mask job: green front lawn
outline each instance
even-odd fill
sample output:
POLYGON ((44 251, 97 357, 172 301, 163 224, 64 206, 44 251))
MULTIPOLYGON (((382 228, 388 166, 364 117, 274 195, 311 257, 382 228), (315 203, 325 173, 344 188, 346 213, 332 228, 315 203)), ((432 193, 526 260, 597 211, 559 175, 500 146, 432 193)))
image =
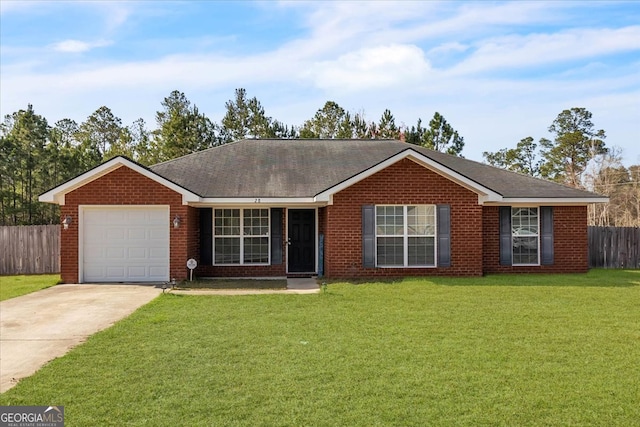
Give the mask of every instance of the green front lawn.
POLYGON ((574 425, 636 425, 640 417, 640 271, 599 271, 583 275, 494 276, 466 279, 420 279, 368 284, 331 283, 325 293, 306 295, 189 296, 165 294, 107 330, 95 335, 82 345, 0 396, 0 405, 64 405, 67 426, 176 425, 272 426, 501 425, 507 426, 574 425))
POLYGON ((54 275, 26 275, 4 276, 0 276, 0 301, 12 298, 37 291, 46 288, 56 285, 60 282, 60 275, 56 274, 54 275))

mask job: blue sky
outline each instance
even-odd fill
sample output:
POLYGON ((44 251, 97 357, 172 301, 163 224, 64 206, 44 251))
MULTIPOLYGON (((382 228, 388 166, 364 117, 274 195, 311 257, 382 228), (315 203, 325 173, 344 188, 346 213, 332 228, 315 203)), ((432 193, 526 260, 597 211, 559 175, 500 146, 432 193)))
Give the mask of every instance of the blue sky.
POLYGON ((392 110, 398 124, 413 126, 419 117, 427 123, 437 110, 465 137, 464 157, 482 161, 482 152, 512 147, 523 137, 551 137, 546 128, 563 109, 582 106, 592 112, 595 127, 607 131, 606 145, 622 148, 625 165, 640 164, 640 2, 549 1, 487 2, 235 2, 13 1, 1 0, 0 7, 0 112, 4 116, 30 104, 52 124, 66 117, 80 122, 104 104, 128 125, 141 116, 152 129, 162 100, 174 89, 180 90, 214 121, 219 123, 236 88, 243 87, 261 102, 269 116, 291 125, 300 125, 331 99, 350 112, 363 112, 369 121, 378 121, 385 108, 392 110))

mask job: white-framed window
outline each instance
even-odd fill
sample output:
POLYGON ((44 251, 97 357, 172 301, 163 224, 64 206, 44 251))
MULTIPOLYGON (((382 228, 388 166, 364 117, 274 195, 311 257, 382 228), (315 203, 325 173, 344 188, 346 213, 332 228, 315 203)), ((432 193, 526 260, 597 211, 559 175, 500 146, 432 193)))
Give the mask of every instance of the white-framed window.
POLYGON ((270 220, 269 215, 269 209, 251 209, 230 208, 226 209, 214 209, 214 236, 213 241, 214 265, 224 265, 265 264, 269 263, 270 236, 269 229, 270 220))
POLYGON ((376 265, 382 267, 434 267, 436 263, 436 205, 410 205, 406 206, 390 205, 376 206, 376 265))
POLYGON ((512 255, 513 253, 512 265, 539 265, 540 243, 540 228, 539 207, 512 207, 511 213, 512 255))

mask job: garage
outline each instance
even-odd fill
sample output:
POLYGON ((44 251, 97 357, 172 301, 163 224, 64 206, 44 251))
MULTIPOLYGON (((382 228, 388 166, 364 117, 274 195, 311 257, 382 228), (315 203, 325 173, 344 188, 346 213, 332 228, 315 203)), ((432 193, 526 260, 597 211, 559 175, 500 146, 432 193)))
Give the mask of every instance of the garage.
POLYGON ((169 280, 169 206, 85 206, 80 209, 81 233, 79 237, 81 259, 79 263, 81 282, 157 282, 169 280))

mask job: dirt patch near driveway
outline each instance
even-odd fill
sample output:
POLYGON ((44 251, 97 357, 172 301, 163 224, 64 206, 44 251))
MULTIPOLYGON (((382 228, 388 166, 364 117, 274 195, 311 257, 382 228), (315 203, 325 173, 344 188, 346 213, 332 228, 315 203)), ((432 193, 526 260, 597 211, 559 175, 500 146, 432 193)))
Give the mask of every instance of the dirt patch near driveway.
POLYGON ((161 289, 146 285, 59 285, 26 295, 0 302, 0 392, 4 392, 15 385, 21 379, 31 375, 50 360, 62 356, 72 348, 86 340, 88 336, 108 327, 150 301, 161 293, 161 289))

